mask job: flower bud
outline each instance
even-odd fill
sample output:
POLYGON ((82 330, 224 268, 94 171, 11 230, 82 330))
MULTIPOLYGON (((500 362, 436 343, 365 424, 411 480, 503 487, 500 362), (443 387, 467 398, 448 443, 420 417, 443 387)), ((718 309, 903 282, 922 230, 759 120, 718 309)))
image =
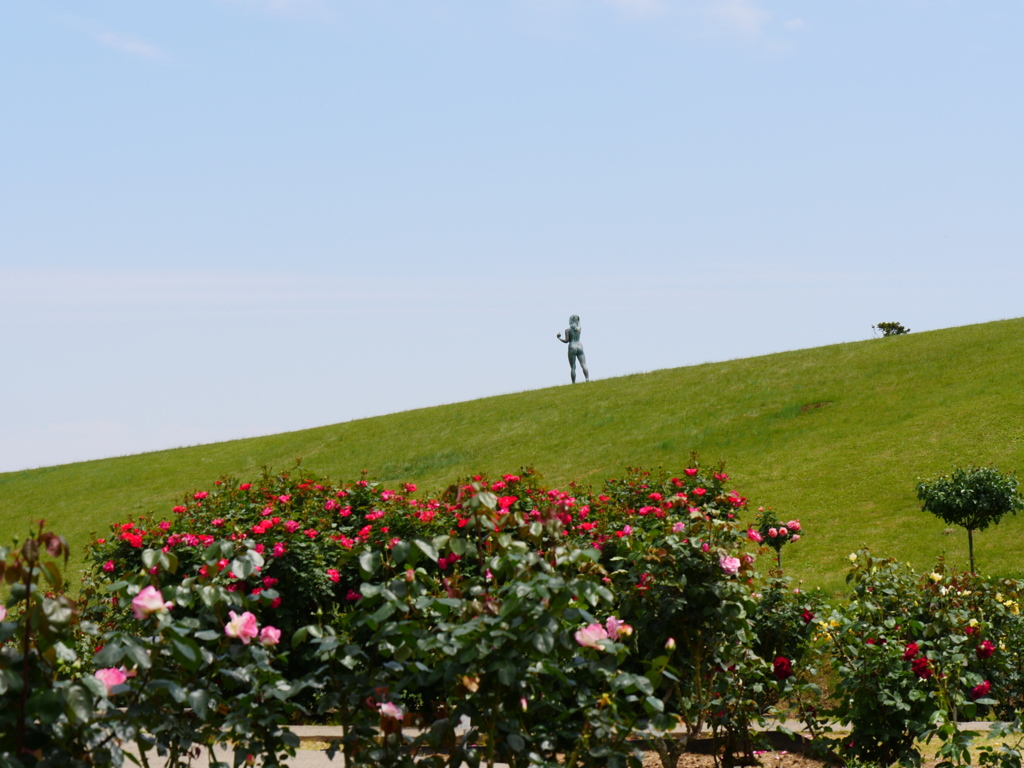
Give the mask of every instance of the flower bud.
POLYGON ((673 637, 669 637, 665 644, 665 650, 672 651, 676 649, 676 642, 673 637))

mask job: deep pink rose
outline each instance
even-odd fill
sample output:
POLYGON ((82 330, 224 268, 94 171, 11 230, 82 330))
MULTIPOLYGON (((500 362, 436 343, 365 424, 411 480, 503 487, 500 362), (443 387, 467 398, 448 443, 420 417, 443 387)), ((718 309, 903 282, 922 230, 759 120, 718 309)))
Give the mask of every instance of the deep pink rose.
POLYGON ((267 625, 262 628, 259 635, 259 641, 262 645, 267 646, 277 645, 280 641, 281 631, 275 627, 267 625))
POLYGON ((986 680, 973 688, 971 692, 971 698, 974 700, 985 697, 990 693, 991 687, 990 682, 986 680))
POLYGON ((114 687, 124 684, 127 679, 127 675, 123 668, 104 668, 96 671, 93 675, 105 685, 107 695, 110 695, 114 687))
POLYGON ((737 558, 724 555, 720 555, 719 562, 720 566, 725 573, 729 575, 735 575, 737 574, 741 564, 740 560, 737 558))

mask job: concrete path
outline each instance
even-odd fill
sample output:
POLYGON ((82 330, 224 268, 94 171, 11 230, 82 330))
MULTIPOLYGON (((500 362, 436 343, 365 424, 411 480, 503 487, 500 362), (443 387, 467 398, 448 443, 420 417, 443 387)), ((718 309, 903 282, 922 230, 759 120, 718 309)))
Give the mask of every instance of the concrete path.
MULTIPOLYGON (((320 749, 299 749, 295 757, 288 761, 289 768, 344 768, 345 764, 344 759, 340 754, 336 755, 333 761, 328 758, 325 752, 320 749)), ((340 727, 322 726, 295 726, 290 729, 299 737, 301 743, 307 745, 320 744, 341 738, 342 731, 340 727)), ((994 724, 990 722, 969 722, 958 724, 961 731, 986 731, 994 724)), ((227 749, 216 749, 217 759, 222 760, 231 765, 234 753, 227 749)), ((783 724, 793 732, 799 733, 805 730, 803 723, 798 721, 788 721, 783 724)), ((204 752, 202 757, 192 763, 195 768, 209 768, 208 755, 204 752)), ((151 768, 165 768, 164 763, 153 754, 148 757, 151 768)), ((495 764, 495 768, 509 768, 505 763, 495 764)), ((768 729, 773 730, 777 727, 778 723, 770 723, 768 729)), ((836 728, 836 732, 842 732, 849 729, 836 728)))

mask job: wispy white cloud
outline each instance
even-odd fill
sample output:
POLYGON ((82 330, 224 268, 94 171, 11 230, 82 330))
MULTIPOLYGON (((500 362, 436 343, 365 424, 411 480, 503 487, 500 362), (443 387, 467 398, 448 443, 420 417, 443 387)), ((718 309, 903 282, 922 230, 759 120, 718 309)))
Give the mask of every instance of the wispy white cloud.
POLYGON ((141 39, 110 32, 103 32, 94 36, 98 41, 109 48, 152 59, 165 60, 167 57, 161 49, 141 39))
POLYGON ((161 48, 137 36, 114 31, 92 20, 68 15, 63 15, 56 18, 59 22, 79 31, 96 42, 106 47, 136 56, 156 60, 167 60, 168 56, 161 48))
POLYGON ((319 15, 329 10, 323 0, 220 0, 227 3, 246 6, 253 10, 278 15, 307 15, 312 14, 319 15))
POLYGON ((760 37, 764 32, 766 26, 771 19, 771 14, 758 6, 755 0, 715 0, 704 9, 705 15, 719 27, 729 33, 751 38, 760 37))
POLYGON ((660 0, 605 0, 605 2, 632 16, 648 16, 659 15, 666 10, 665 4, 660 0))

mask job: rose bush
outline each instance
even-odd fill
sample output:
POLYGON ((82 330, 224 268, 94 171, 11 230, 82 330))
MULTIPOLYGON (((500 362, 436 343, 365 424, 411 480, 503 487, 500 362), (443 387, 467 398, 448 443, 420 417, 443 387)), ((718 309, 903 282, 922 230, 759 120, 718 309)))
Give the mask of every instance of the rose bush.
POLYGON ((1022 660, 1017 602, 1019 585, 1008 580, 992 582, 971 574, 947 574, 941 562, 932 573, 920 577, 904 564, 875 557, 863 549, 851 555, 852 568, 848 578, 854 591, 846 605, 834 611, 827 626, 839 679, 834 716, 854 727, 844 750, 856 758, 887 765, 896 762, 906 765, 920 764, 919 742, 937 737, 943 742, 939 754, 947 765, 969 763, 971 734, 959 731, 956 722, 983 718, 992 709, 1006 717, 1020 696, 1019 679, 1013 672, 1022 660))
MULTIPOLYGON (((592 639, 598 646, 611 641, 615 651, 588 661, 574 635, 601 618, 575 602, 551 617, 556 646, 574 654, 525 661, 512 678, 520 686, 528 670, 572 670, 592 677, 585 685, 574 677, 572 691, 596 691, 600 706, 580 700, 577 715, 540 716, 531 732, 539 735, 555 721, 565 724, 561 734, 534 742, 509 726, 485 739, 511 761, 520 739, 536 755, 551 749, 573 750, 566 733, 624 732, 622 724, 610 725, 624 695, 638 697, 643 722, 666 730, 681 718, 695 734, 706 721, 731 739, 744 739, 752 717, 759 717, 766 688, 785 686, 766 662, 750 652, 753 560, 737 522, 747 500, 725 487, 728 478, 721 466, 708 472, 694 462, 677 476, 631 468, 624 479, 609 479, 597 493, 571 485, 569 491, 545 488, 530 469, 492 481, 478 475, 435 495, 415 496, 412 484, 389 490, 365 478, 339 486, 307 474, 267 476, 252 484, 223 478, 211 490, 193 491, 163 519, 144 518, 117 524, 92 546, 89 616, 106 630, 125 629, 132 619, 122 599, 104 595, 126 573, 143 572, 164 594, 187 580, 198 589, 223 592, 258 623, 271 623, 287 637, 313 637, 314 643, 298 642, 283 660, 287 679, 304 680, 324 663, 351 680, 330 693, 307 690, 303 702, 343 710, 360 738, 381 733, 383 705, 417 706, 428 719, 451 711, 462 695, 451 679, 397 671, 413 661, 427 669, 451 667, 441 657, 425 658, 442 626, 461 639, 479 637, 498 605, 511 604, 526 615, 534 608, 519 592, 550 583, 526 575, 550 567, 576 591, 597 583, 608 613, 637 628, 633 635, 592 639), (373 564, 412 564, 388 576, 395 588, 369 580, 373 564), (142 560, 147 548, 178 560, 177 571, 142 560), (533 558, 533 566, 511 569, 487 559, 533 558), (415 610, 393 597, 418 590, 424 604, 415 610), (409 633, 417 642, 395 645, 388 633, 409 633), (588 706, 602 717, 592 721, 580 718, 588 706), (614 686, 599 679, 617 669, 614 686), (377 690, 388 690, 390 699, 378 701, 377 690), (467 608, 455 606, 476 591, 467 608)), ((237 612, 228 625, 240 639, 253 639, 237 612)), ((460 679, 493 679, 470 665, 460 679)), ((498 710, 488 706, 477 714, 511 711, 508 700, 498 710)), ((471 701, 486 700, 480 683, 471 701)), ((551 606, 551 596, 541 595, 539 605, 551 606)))

